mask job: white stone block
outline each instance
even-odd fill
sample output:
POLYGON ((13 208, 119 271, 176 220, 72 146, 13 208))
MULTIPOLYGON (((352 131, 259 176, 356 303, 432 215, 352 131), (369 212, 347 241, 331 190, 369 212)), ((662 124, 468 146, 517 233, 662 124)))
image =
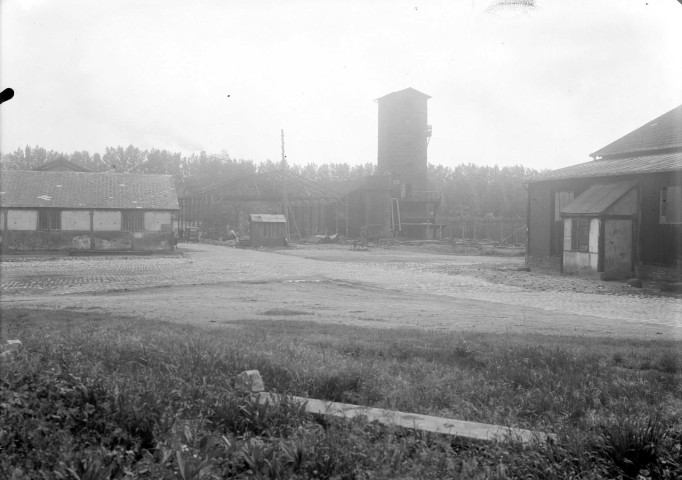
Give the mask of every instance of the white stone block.
POLYGON ((264 391, 265 389, 263 381, 258 370, 249 370, 240 373, 237 377, 235 383, 235 388, 245 393, 256 393, 264 391))

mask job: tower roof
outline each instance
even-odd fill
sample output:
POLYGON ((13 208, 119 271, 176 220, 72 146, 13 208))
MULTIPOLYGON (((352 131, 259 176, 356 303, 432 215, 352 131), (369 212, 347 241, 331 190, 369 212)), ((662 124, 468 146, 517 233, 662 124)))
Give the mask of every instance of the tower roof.
POLYGON ((404 97, 411 96, 415 96, 422 97, 428 99, 432 98, 432 97, 411 87, 407 88, 399 91, 393 92, 378 98, 374 101, 380 101, 386 99, 390 97, 392 98, 398 96, 404 97))

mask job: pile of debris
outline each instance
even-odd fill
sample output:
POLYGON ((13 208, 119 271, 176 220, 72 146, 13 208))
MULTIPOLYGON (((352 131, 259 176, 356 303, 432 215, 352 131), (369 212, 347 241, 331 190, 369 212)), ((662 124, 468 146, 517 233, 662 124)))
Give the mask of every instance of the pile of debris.
POLYGON ((329 235, 322 235, 318 234, 313 236, 306 239, 306 243, 311 243, 315 244, 322 243, 322 244, 337 243, 339 239, 339 234, 329 235))

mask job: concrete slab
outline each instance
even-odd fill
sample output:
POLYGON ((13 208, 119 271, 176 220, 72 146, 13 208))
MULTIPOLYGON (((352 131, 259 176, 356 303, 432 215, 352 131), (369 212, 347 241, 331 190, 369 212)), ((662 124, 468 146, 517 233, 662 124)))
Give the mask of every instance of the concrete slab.
MULTIPOLYGON (((491 441, 503 441, 507 439, 517 439, 524 443, 540 443, 545 442, 549 439, 556 439, 555 435, 547 433, 483 423, 465 421, 432 416, 355 405, 294 396, 286 396, 291 400, 298 403, 306 403, 306 412, 344 418, 366 417, 369 422, 376 421, 384 425, 400 427, 476 440, 491 441)), ((258 394, 258 402, 263 403, 268 402, 272 404, 277 404, 283 399, 280 395, 265 392, 258 394)))

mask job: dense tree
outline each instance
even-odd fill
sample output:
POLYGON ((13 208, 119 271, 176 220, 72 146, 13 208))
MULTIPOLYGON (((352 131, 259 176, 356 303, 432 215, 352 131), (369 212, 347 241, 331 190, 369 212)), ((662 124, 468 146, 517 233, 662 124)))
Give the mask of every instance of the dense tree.
MULTIPOLYGON (((144 150, 131 146, 106 147, 104 154, 77 151, 68 155, 37 146, 21 149, 1 155, 1 168, 16 169, 32 169, 46 162, 62 157, 93 171, 103 172, 165 174, 173 176, 181 192, 218 184, 258 172, 263 173, 282 168, 281 163, 269 160, 255 164, 252 160, 234 159, 225 151, 218 154, 208 154, 204 152, 184 156, 177 152, 156 149, 144 150)), ((523 183, 524 178, 535 172, 520 165, 510 167, 482 166, 469 163, 452 167, 429 165, 430 189, 442 191, 444 200, 440 210, 442 216, 493 217, 525 217, 527 196, 523 183)), ((311 163, 304 166, 288 165, 289 170, 308 179, 326 184, 358 180, 375 173, 377 167, 372 163, 357 165, 327 163, 319 165, 311 163)))

